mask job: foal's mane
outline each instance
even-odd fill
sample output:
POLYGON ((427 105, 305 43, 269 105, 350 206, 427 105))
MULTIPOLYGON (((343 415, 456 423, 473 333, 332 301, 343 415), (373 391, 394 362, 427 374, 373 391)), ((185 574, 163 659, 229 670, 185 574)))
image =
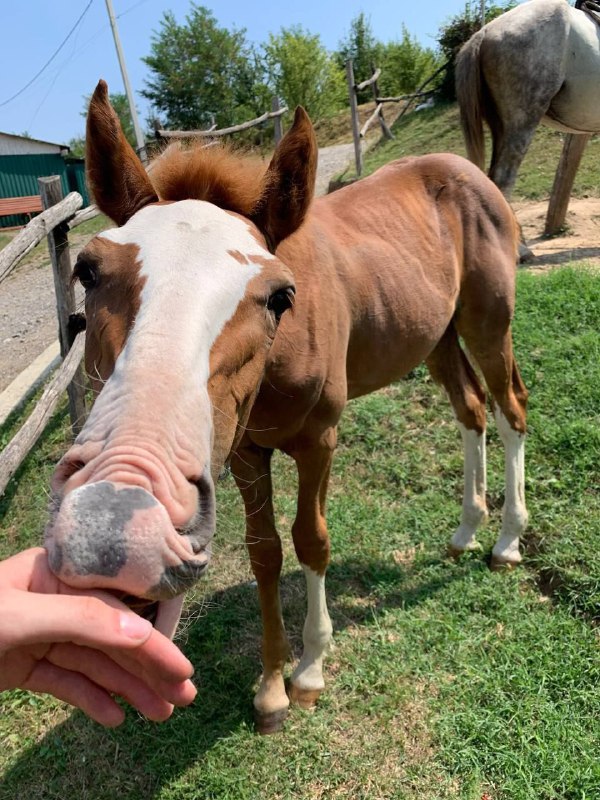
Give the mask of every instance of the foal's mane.
POLYGON ((266 172, 268 166, 260 159, 234 150, 226 144, 221 143, 208 147, 200 145, 188 147, 179 142, 170 145, 153 162, 149 171, 151 180, 161 200, 176 201, 187 199, 205 200, 224 209, 236 212, 245 216, 251 216, 264 193, 267 186, 266 172))

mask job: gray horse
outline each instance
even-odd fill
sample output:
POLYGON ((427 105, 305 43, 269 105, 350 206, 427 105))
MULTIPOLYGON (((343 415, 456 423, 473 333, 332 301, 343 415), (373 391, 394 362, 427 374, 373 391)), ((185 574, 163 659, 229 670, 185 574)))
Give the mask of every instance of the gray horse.
POLYGON ((482 27, 461 49, 456 62, 456 85, 462 125, 470 160, 483 169, 485 158, 483 128, 484 119, 491 129, 493 149, 489 175, 506 197, 510 197, 519 167, 529 146, 536 128, 540 122, 569 133, 590 133, 600 131, 600 27, 588 14, 570 7, 565 0, 529 0, 482 27))

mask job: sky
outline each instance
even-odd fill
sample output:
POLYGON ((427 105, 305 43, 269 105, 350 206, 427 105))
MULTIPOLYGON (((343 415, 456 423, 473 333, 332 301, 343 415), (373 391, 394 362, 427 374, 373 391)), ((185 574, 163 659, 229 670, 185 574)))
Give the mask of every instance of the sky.
MULTIPOLYGON (((3 42, 0 51, 0 131, 19 134, 25 132, 36 138, 63 144, 83 133, 85 122, 81 115, 85 96, 92 92, 99 78, 105 78, 112 92, 124 92, 123 84, 104 0, 4 0, 2 11, 3 42), (82 19, 58 55, 42 70, 82 14, 82 19), (21 92, 41 69, 41 75, 21 92)), ((220 25, 229 28, 246 28, 248 41, 259 43, 266 41, 270 32, 277 33, 281 27, 300 24, 313 33, 318 33, 326 49, 333 50, 348 33, 351 20, 362 11, 369 17, 374 36, 384 42, 401 38, 403 25, 424 46, 435 48, 435 37, 441 25, 464 8, 466 0, 308 0, 294 2, 283 0, 199 0, 198 4, 210 8, 220 25)), ((180 24, 190 9, 190 0, 112 0, 130 79, 143 128, 149 105, 139 94, 148 76, 148 69, 141 59, 150 53, 151 38, 166 10, 171 10, 180 24)))

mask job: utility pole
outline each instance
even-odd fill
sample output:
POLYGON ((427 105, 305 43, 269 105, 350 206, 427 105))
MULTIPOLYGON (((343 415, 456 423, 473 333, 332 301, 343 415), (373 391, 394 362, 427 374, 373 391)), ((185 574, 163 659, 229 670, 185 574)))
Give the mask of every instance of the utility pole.
POLYGON ((142 163, 146 164, 148 160, 147 156, 145 140, 139 124, 135 103, 126 68, 124 56, 119 36, 115 17, 112 5, 112 0, 106 0, 106 4, 116 49, 123 81, 127 97, 137 143, 137 150, 142 163))

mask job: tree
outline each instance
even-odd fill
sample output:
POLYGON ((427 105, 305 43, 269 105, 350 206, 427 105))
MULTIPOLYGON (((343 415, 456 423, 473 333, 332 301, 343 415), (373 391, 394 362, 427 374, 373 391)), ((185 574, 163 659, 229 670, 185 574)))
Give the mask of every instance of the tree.
POLYGON ((282 28, 277 36, 270 34, 268 43, 264 45, 265 58, 271 84, 276 94, 283 98, 287 106, 292 109, 299 105, 304 106, 314 122, 332 114, 344 105, 345 95, 345 87, 344 74, 334 59, 327 53, 318 36, 305 31, 299 24, 288 28, 282 28))
POLYGON ((228 30, 219 26, 211 10, 193 3, 183 25, 177 23, 172 12, 165 12, 160 24, 160 30, 152 36, 151 54, 143 59, 152 74, 141 94, 151 101, 158 114, 163 116, 165 127, 188 130, 204 128, 214 123, 221 127, 237 123, 264 111, 266 89, 262 78, 263 66, 255 51, 246 41, 245 30, 228 30))
MULTIPOLYGON (((349 33, 346 38, 339 43, 339 48, 335 56, 336 60, 340 67, 344 70, 346 61, 350 59, 353 61, 353 70, 356 83, 359 83, 371 77, 373 66, 381 66, 382 45, 374 38, 369 19, 365 15, 363 11, 351 21, 349 33)), ((372 88, 368 87, 357 95, 360 102, 367 102, 372 99, 372 88)))
POLYGON ((388 43, 382 47, 380 60, 377 66, 382 66, 382 74, 378 84, 381 95, 395 96, 415 91, 429 76, 433 74, 440 64, 440 59, 433 50, 421 46, 415 38, 410 36, 407 29, 403 24, 402 31, 402 40, 388 43))
MULTIPOLYGON (((439 30, 437 40, 444 59, 449 61, 443 80, 439 88, 439 96, 447 100, 456 100, 455 84, 454 61, 460 49, 481 27, 481 7, 479 2, 467 0, 464 11, 460 14, 451 17, 439 30)), ((485 11, 485 23, 489 22, 517 5, 517 0, 502 0, 498 3, 494 3, 487 0, 485 11)))

